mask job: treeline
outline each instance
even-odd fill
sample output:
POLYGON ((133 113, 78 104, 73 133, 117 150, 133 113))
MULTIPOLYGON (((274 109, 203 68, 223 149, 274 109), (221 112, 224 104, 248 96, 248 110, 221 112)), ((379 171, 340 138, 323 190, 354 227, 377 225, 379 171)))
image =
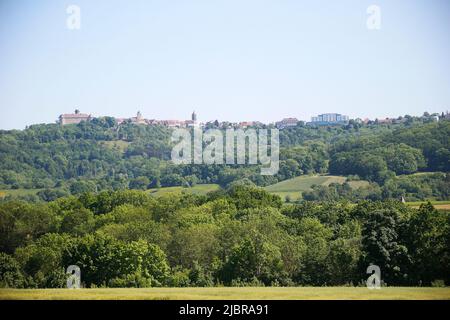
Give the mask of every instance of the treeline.
POLYGON ((358 187, 352 187, 351 180, 356 181, 360 180, 358 176, 349 176, 350 181, 342 184, 334 183, 327 185, 313 185, 312 190, 303 192, 302 198, 307 201, 336 201, 345 199, 351 201, 356 202, 360 200, 368 200, 401 199, 402 197, 407 201, 416 201, 429 199, 442 200, 446 200, 450 199, 450 173, 422 173, 410 175, 402 175, 393 177, 380 186, 378 183, 374 182, 358 187))
POLYGON ((37 204, 20 201, 0 202, 0 284, 4 287, 31 288, 64 287, 66 283, 65 269, 71 264, 81 267, 81 280, 84 287, 224 286, 360 285, 367 278, 366 269, 371 263, 380 266, 382 279, 386 285, 436 285, 450 282, 450 217, 447 212, 435 210, 430 204, 421 206, 418 210, 410 208, 397 201, 364 201, 355 205, 347 202, 304 203, 300 205, 282 205, 281 199, 259 188, 235 183, 227 189, 200 196, 183 194, 154 198, 142 191, 108 191, 61 198, 55 201, 37 204))
POLYGON ((349 138, 339 138, 332 146, 330 150, 330 161, 329 170, 331 174, 356 174, 363 178, 382 183, 395 175, 408 174, 420 171, 437 171, 450 172, 450 121, 442 121, 415 127, 400 127, 390 132, 379 135, 356 136, 349 138))

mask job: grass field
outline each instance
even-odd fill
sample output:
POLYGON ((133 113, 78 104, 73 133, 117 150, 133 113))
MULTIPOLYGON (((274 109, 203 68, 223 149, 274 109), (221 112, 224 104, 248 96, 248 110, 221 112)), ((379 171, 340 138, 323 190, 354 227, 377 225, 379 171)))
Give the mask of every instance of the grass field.
POLYGON ((116 150, 122 153, 124 153, 127 147, 129 146, 130 142, 125 141, 121 140, 115 140, 113 141, 101 141, 100 144, 103 145, 112 150, 116 150))
POLYGON ((163 195, 176 193, 187 192, 195 194, 199 194, 204 195, 208 193, 209 192, 214 191, 220 189, 220 186, 216 184, 201 184, 191 187, 187 188, 178 186, 174 187, 170 187, 158 188, 149 189, 150 194, 154 196, 161 196, 163 195))
MULTIPOLYGON (((326 186, 332 183, 338 183, 343 184, 348 178, 341 176, 322 176, 316 175, 314 176, 301 176, 297 177, 287 180, 265 187, 267 191, 280 196, 284 200, 288 196, 293 200, 300 200, 302 192, 311 190, 311 185, 321 185, 326 186)), ((354 188, 362 187, 368 185, 368 181, 350 181, 349 184, 354 188)))
MULTIPOLYGON (((428 201, 415 201, 411 202, 406 202, 407 205, 412 206, 420 206, 420 205, 428 202, 428 201)), ((437 201, 431 200, 433 201, 429 201, 429 202, 434 205, 441 205, 450 204, 450 201, 437 201)))
MULTIPOLYGON (((441 210, 450 210, 450 201, 430 201, 431 203, 436 209, 441 210)), ((421 204, 427 203, 427 201, 417 201, 413 202, 407 202, 406 204, 414 208, 419 208, 421 204)))
POLYGON ((1 198, 7 195, 17 196, 34 195, 35 195, 36 193, 44 189, 10 189, 6 190, 0 190, 0 198, 1 198))
MULTIPOLYGON (((297 200, 301 197, 301 192, 311 190, 311 186, 315 184, 318 185, 328 185, 331 183, 343 183, 346 181, 346 177, 338 176, 317 176, 302 176, 287 180, 265 187, 268 192, 279 195, 284 200, 288 194, 292 200, 297 200)), ((182 186, 171 187, 153 188, 148 190, 149 193, 154 196, 160 196, 168 194, 186 192, 196 194, 207 194, 208 192, 218 190, 220 187, 216 184, 199 184, 189 188, 181 187, 182 186)), ((18 189, 14 190, 0 190, 0 198, 9 194, 16 196, 30 194, 34 194, 43 189, 18 189)), ((368 181, 349 181, 350 185, 354 188, 356 188, 367 185, 368 181)))
MULTIPOLYGON (((152 195, 157 196, 161 196, 167 194, 186 192, 197 194, 207 194, 208 192, 218 190, 220 187, 216 184, 200 184, 190 188, 180 187, 181 186, 175 187, 169 187, 157 188, 149 189, 148 192, 152 195)), ((7 190, 0 190, 0 198, 4 197, 8 195, 17 196, 22 196, 31 194, 35 195, 36 193, 44 189, 9 189, 7 190)))
MULTIPOLYGON (((322 176, 316 175, 314 176, 300 176, 271 185, 264 188, 268 192, 278 195, 285 201, 287 195, 294 201, 300 199, 302 192, 310 190, 312 185, 328 185, 332 183, 344 183, 347 178, 342 176, 322 176)), ((171 187, 153 188, 148 190, 149 193, 154 196, 159 196, 176 193, 186 192, 196 194, 204 195, 211 191, 215 191, 221 188, 218 184, 199 184, 189 188, 177 186, 178 187, 171 187)), ((0 198, 7 196, 5 195, 20 196, 32 194, 37 194, 41 189, 9 189, 7 190, 0 190, 0 198)), ((450 210, 450 201, 430 201, 437 210, 450 210)), ((364 180, 358 181, 350 181, 348 182, 352 188, 366 187, 369 182, 364 180)), ((422 203, 426 203, 428 201, 418 201, 414 202, 407 202, 406 204, 414 208, 418 208, 422 203)))
POLYGON ((178 300, 182 299, 195 300, 208 300, 212 299, 223 300, 263 300, 267 299, 296 300, 313 300, 317 299, 332 300, 361 300, 384 299, 390 300, 397 299, 423 300, 438 299, 450 300, 450 288, 398 287, 388 287, 377 290, 370 290, 364 287, 247 287, 243 288, 222 287, 218 288, 176 288, 106 289, 0 289, 0 300, 11 299, 23 299, 32 300, 36 299, 51 300, 103 300, 107 299, 120 300, 124 299, 143 300, 178 300))

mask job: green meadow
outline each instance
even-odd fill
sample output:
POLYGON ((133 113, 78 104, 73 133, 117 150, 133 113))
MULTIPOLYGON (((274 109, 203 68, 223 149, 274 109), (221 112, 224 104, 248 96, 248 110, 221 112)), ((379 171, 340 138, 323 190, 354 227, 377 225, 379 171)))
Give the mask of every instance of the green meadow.
POLYGON ((171 187, 153 188, 148 190, 149 193, 154 196, 161 196, 169 194, 180 193, 185 192, 200 195, 205 195, 209 192, 214 191, 220 189, 220 186, 216 184, 200 184, 190 187, 183 187, 179 186, 171 187))
POLYGON ((8 195, 17 196, 35 195, 36 193, 44 189, 26 189, 20 188, 18 189, 10 189, 0 190, 0 198, 1 198, 8 195))
MULTIPOLYGON (((319 175, 315 175, 311 176, 301 176, 297 177, 287 180, 282 181, 278 183, 265 187, 265 190, 271 193, 279 195, 283 200, 288 196, 294 201, 301 199, 301 193, 305 191, 309 191, 313 185, 321 185, 326 186, 332 183, 337 183, 342 184, 346 182, 347 178, 343 176, 319 175)), ((361 180, 363 181, 349 181, 349 184, 354 188, 362 187, 368 185, 367 181, 361 180)))
POLYGON ((364 287, 238 287, 214 287, 212 288, 116 288, 94 289, 0 289, 0 299, 6 299, 17 300, 21 299, 32 300, 145 300, 180 300, 184 299, 191 300, 274 300, 278 299, 283 300, 381 300, 450 300, 450 288, 412 287, 389 287, 370 290, 364 287))

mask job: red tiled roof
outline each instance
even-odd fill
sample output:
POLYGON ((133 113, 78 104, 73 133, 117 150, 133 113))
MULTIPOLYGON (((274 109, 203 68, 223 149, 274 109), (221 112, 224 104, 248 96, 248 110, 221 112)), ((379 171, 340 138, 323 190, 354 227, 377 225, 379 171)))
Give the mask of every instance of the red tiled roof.
POLYGON ((90 117, 91 115, 79 113, 80 114, 62 114, 61 116, 65 118, 75 118, 86 117, 90 117))

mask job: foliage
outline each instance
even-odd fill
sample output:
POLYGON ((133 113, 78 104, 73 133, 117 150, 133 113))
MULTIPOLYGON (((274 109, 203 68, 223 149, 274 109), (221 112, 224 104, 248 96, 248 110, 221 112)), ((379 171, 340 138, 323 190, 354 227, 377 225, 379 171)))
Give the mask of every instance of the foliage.
POLYGON ((281 130, 280 170, 276 176, 260 176, 258 166, 228 165, 175 165, 169 161, 171 148, 170 129, 162 126, 143 126, 126 123, 119 125, 111 118, 102 118, 76 125, 34 125, 24 130, 0 131, 0 188, 16 191, 16 196, 4 196, 0 202, 0 285, 4 287, 57 288, 65 286, 67 266, 78 265, 81 269, 83 287, 220 286, 356 285, 367 278, 366 269, 369 264, 380 265, 383 280, 389 285, 425 285, 450 283, 450 223, 448 212, 435 210, 430 204, 414 209, 398 201, 402 196, 408 201, 430 199, 448 200, 450 195, 450 122, 428 123, 407 116, 404 121, 390 125, 376 123, 315 127, 302 124, 281 130), (293 201, 291 189, 287 189, 290 203, 284 204, 279 196, 271 193, 282 187, 290 188, 301 180, 304 184, 293 201), (213 192, 182 192, 206 184, 217 187, 213 192), (175 187, 178 192, 162 192, 162 187, 175 187), (159 196, 151 195, 148 188, 158 188, 159 196), (319 178, 324 180, 313 186, 310 178, 319 178), (341 175, 324 177, 325 173, 341 175))
POLYGON ((356 204, 343 201, 309 202, 281 205, 281 199, 260 188, 243 183, 231 186, 228 190, 216 191, 207 195, 175 194, 153 198, 143 191, 121 191, 65 197, 46 204, 29 203, 13 201, 0 203, 1 240, 2 252, 0 264, 2 286, 35 288, 64 287, 66 282, 65 270, 70 265, 80 266, 82 283, 86 287, 103 287, 206 286, 223 285, 236 286, 355 285, 367 278, 366 269, 369 264, 377 264, 381 268, 383 281, 389 285, 432 285, 437 279, 449 283, 450 258, 449 245, 450 220, 446 211, 437 211, 429 204, 416 209, 407 206, 398 201, 362 201, 356 204))
POLYGON ((354 122, 346 126, 334 126, 314 127, 301 124, 280 131, 280 170, 275 176, 260 176, 258 166, 230 165, 175 165, 169 161, 172 145, 170 141, 171 129, 163 126, 134 125, 126 122, 118 126, 113 118, 106 117, 74 125, 62 126, 55 124, 29 126, 24 130, 0 131, 0 189, 42 189, 35 200, 51 201, 64 196, 69 192, 74 195, 105 190, 117 190, 129 188, 138 190, 157 187, 184 186, 215 183, 225 187, 237 180, 247 179, 260 186, 265 186, 306 174, 317 174, 356 175, 382 185, 396 175, 409 174, 422 171, 450 171, 450 122, 429 123, 415 119, 388 125, 373 123, 361 125, 354 122))

